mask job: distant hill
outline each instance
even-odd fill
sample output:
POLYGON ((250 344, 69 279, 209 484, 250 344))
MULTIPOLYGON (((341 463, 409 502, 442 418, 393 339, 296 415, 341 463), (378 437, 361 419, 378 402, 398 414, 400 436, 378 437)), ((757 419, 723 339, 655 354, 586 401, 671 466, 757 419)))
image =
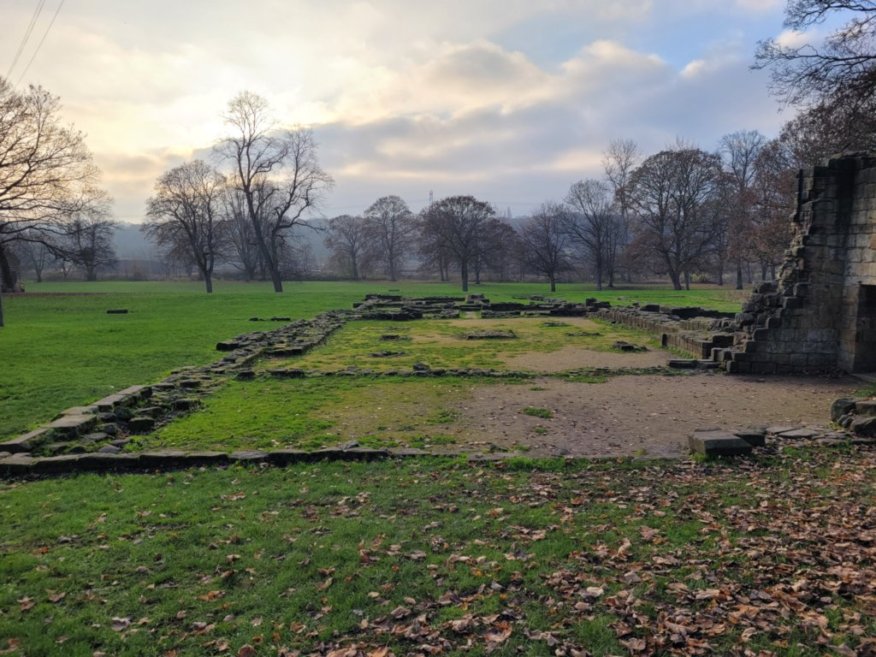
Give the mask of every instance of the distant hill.
POLYGON ((114 233, 114 246, 118 260, 136 260, 147 261, 160 259, 160 255, 152 243, 141 233, 139 224, 119 223, 114 233))

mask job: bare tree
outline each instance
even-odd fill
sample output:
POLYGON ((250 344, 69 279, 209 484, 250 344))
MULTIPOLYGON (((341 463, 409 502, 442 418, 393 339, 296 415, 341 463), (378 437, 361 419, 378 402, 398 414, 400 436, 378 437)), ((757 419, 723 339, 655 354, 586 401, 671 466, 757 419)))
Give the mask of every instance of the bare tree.
POLYGON ((520 278, 520 263, 523 251, 523 247, 518 233, 508 221, 494 217, 486 222, 478 239, 478 250, 473 267, 475 275, 475 283, 480 284, 482 275, 488 273, 497 280, 504 281, 520 278))
POLYGON ((480 241, 487 223, 496 214, 491 206, 470 196, 456 196, 443 199, 432 205, 424 214, 424 232, 431 237, 430 241, 439 249, 445 252, 458 266, 460 271, 462 290, 468 291, 470 274, 475 261, 482 247, 480 241))
POLYGON ((588 179, 572 184, 565 200, 571 210, 566 215, 566 229, 571 243, 577 246, 582 259, 589 262, 593 266, 597 288, 601 291, 607 273, 611 283, 614 251, 619 240, 619 234, 622 229, 619 219, 613 208, 610 188, 608 184, 594 179, 588 179))
POLYGON ((325 240, 325 244, 330 250, 335 260, 353 280, 359 280, 361 276, 361 268, 368 241, 366 225, 362 217, 356 217, 348 215, 342 215, 328 220, 328 234, 325 240))
POLYGON ((109 199, 103 194, 92 200, 90 205, 76 213, 64 226, 64 234, 55 244, 53 248, 65 259, 83 271, 87 281, 96 281, 99 268, 115 266, 116 258, 113 246, 113 239, 116 223, 109 219, 109 199))
MULTIPOLYGON (((754 192, 753 187, 757 174, 757 163, 759 155, 766 142, 766 138, 756 130, 744 130, 725 135, 720 142, 720 152, 730 187, 728 198, 729 204, 722 204, 726 221, 726 257, 734 261, 736 266, 736 289, 743 289, 743 264, 750 255, 751 240, 754 220, 754 192)), ((723 256, 720 268, 723 274, 723 256)))
POLYGON ((258 95, 245 91, 230 101, 225 120, 233 133, 219 144, 219 150, 231 166, 230 184, 240 190, 243 195, 248 218, 276 292, 282 292, 281 258, 285 232, 304 222, 304 213, 315 207, 321 195, 332 183, 331 178, 319 166, 316 154, 316 145, 312 133, 307 129, 278 130, 270 116, 267 101, 258 95))
POLYGON ((783 143, 788 147, 793 158, 793 165, 797 169, 815 165, 829 157, 846 150, 869 150, 876 149, 876 92, 870 98, 862 100, 860 105, 846 103, 841 100, 829 100, 803 110, 783 126, 780 136, 783 143))
MULTIPOLYGON (((608 181, 612 189, 615 209, 620 221, 620 226, 616 233, 618 237, 617 243, 613 245, 609 252, 610 261, 609 266, 609 286, 613 286, 613 275, 617 268, 617 260, 622 258, 623 253, 631 239, 629 188, 630 176, 640 160, 639 150, 635 141, 626 139, 612 141, 603 155, 603 167, 608 181)), ((624 266, 626 276, 629 276, 628 266, 624 266)))
POLYGON ((688 289, 691 271, 702 263, 703 259, 713 251, 716 229, 714 200, 722 177, 720 158, 696 148, 680 145, 674 149, 662 151, 646 159, 632 174, 630 185, 631 206, 636 212, 640 239, 658 254, 675 289, 682 289, 682 279, 688 289))
POLYGON ((56 250, 51 246, 57 238, 37 231, 23 231, 18 240, 12 243, 12 249, 18 256, 20 262, 27 263, 33 271, 37 283, 43 282, 43 273, 50 264, 56 260, 56 250))
MULTIPOLYGON (((241 190, 236 188, 227 187, 223 196, 223 215, 226 221, 226 235, 229 241, 230 249, 235 257, 231 257, 231 264, 242 272, 246 281, 252 281, 258 276, 265 280, 267 273, 252 222, 249 217, 246 200, 241 190)), ((266 232, 264 217, 258 219, 263 225, 263 231, 266 232)))
POLYGON ((520 229, 520 235, 524 248, 523 252, 525 261, 530 269, 547 277, 550 284, 550 291, 555 292, 558 275, 569 268, 567 248, 568 234, 566 228, 568 221, 568 213, 563 206, 552 203, 545 203, 530 217, 524 222, 520 229))
MULTIPOLYGON (((801 33, 830 21, 848 19, 818 44, 806 43, 789 45, 773 38, 759 43, 754 67, 771 69, 773 93, 787 104, 799 106, 804 109, 802 120, 795 125, 794 131, 815 131, 818 141, 827 139, 829 145, 819 148, 831 153, 843 150, 873 148, 876 144, 876 2, 872 0, 789 0, 786 7, 784 27, 801 33)), ((816 161, 807 155, 807 164, 816 161)))
POLYGON ((416 238, 416 250, 421 262, 420 269, 425 272, 438 272, 440 282, 449 282, 449 273, 452 257, 440 234, 436 230, 437 226, 428 219, 431 206, 421 211, 417 222, 418 232, 416 238))
POLYGON ((226 244, 225 226, 227 222, 222 215, 225 178, 202 160, 196 160, 171 169, 163 174, 155 184, 155 195, 147 201, 147 215, 151 220, 142 225, 142 230, 161 247, 178 252, 185 252, 197 268, 204 281, 207 294, 213 292, 212 278, 216 260, 222 253, 226 244))
MULTIPOLYGON (((59 226, 63 219, 75 213, 82 189, 93 186, 98 175, 81 133, 60 123, 60 101, 42 88, 30 86, 27 91, 18 92, 4 79, 0 77, 0 293, 14 289, 16 284, 6 252, 10 244, 28 231, 60 233, 59 226)), ((0 326, 3 326, 2 300, 0 300, 0 326)))
POLYGON ((795 207, 797 199, 797 174, 799 168, 786 144, 780 140, 770 140, 760 149, 755 165, 756 174, 752 184, 753 200, 753 212, 752 249, 762 269, 762 277, 766 279, 768 272, 775 279, 775 270, 789 244, 791 225, 789 219, 795 207))
POLYGON ((375 259, 383 263, 386 276, 393 282, 398 278, 403 259, 410 251, 416 231, 416 224, 414 216, 405 202, 399 196, 384 196, 375 201, 364 213, 367 234, 375 259))
POLYGON ((828 35, 820 46, 807 43, 800 45, 785 45, 774 39, 759 42, 755 68, 771 68, 774 92, 789 104, 800 104, 813 101, 817 102, 830 97, 862 98, 873 93, 876 81, 876 4, 873 0, 789 0, 786 7, 784 26, 799 33, 823 24, 835 15, 847 14, 848 21, 828 35))

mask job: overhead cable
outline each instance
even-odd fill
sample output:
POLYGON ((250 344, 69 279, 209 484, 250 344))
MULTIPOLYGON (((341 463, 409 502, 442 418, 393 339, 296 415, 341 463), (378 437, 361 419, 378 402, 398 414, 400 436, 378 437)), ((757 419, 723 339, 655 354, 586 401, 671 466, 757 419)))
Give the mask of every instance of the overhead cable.
POLYGON ((45 4, 45 0, 38 0, 37 4, 35 8, 25 33, 21 41, 11 64, 7 72, 7 79, 10 76, 20 57, 23 52, 29 38, 45 4))
POLYGON ((18 82, 20 84, 40 50, 54 23, 65 1, 66 0, 60 0, 59 4, 48 26, 30 59, 19 77, 18 82))

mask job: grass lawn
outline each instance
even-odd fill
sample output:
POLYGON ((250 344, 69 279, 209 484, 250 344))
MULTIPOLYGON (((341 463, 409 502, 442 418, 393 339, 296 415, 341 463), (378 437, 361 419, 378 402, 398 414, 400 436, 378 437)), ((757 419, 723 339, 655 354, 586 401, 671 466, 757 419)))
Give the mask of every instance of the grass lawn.
POLYGON ((874 599, 873 487, 876 482, 876 454, 872 449, 795 450, 729 464, 525 461, 482 466, 450 460, 317 464, 292 467, 177 472, 157 475, 83 476, 0 486, 0 653, 30 656, 330 655, 383 657, 409 655, 759 655, 790 656, 870 654, 876 633, 874 599))
POLYGON ((351 378, 324 378, 293 380, 259 380, 252 382, 231 382, 205 399, 204 406, 197 411, 174 421, 149 436, 138 437, 126 448, 130 451, 158 448, 229 451, 240 449, 272 449, 281 448, 316 449, 356 440, 361 446, 375 448, 405 446, 423 448, 457 444, 457 417, 449 407, 467 398, 474 387, 482 385, 510 385, 508 380, 472 378, 374 379, 366 377, 351 378))
POLYGON ((658 339, 642 332, 580 318, 556 319, 538 317, 489 320, 421 320, 409 322, 368 321, 350 322, 329 338, 325 344, 302 357, 280 360, 264 360, 261 367, 270 368, 284 365, 307 370, 340 370, 351 366, 374 371, 408 369, 415 363, 425 363, 434 368, 478 368, 509 369, 506 359, 520 353, 557 351, 565 347, 599 351, 610 351, 616 341, 628 341, 654 348, 660 348, 658 339), (508 339, 466 339, 483 331, 498 332, 515 336, 508 339), (381 339, 386 335, 398 336, 392 340, 381 339))
MULTIPOLYGON (((247 284, 218 281, 214 295, 206 295, 198 283, 142 282, 75 282, 28 284, 28 294, 3 297, 7 327, 0 329, 0 438, 11 436, 48 419, 64 408, 85 404, 129 385, 153 382, 177 367, 206 363, 216 358, 215 342, 245 332, 264 329, 271 324, 248 322, 250 317, 286 316, 306 319, 328 309, 348 308, 367 293, 396 291, 409 296, 461 294, 456 285, 431 283, 347 282, 288 283, 282 295, 273 294, 268 284, 247 284), (128 315, 106 315, 109 308, 128 308, 128 315)), ((636 301, 682 305, 699 305, 729 310, 737 308, 743 295, 733 290, 710 287, 678 292, 659 287, 594 292, 589 286, 565 285, 554 296, 576 300, 592 295, 619 305, 636 301)), ((544 284, 485 284, 471 289, 498 301, 547 292, 544 284)))

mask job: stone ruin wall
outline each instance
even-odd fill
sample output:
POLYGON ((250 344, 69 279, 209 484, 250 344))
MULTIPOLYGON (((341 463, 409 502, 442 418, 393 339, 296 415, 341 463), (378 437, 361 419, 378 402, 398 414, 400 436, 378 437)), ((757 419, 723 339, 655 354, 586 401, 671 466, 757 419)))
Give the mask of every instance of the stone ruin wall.
POLYGON ((737 330, 732 348, 718 350, 712 357, 721 361, 729 373, 807 373, 837 371, 857 372, 876 371, 876 154, 855 154, 831 159, 823 165, 800 171, 797 211, 793 217, 793 237, 776 283, 765 283, 758 286, 737 317, 737 330))

